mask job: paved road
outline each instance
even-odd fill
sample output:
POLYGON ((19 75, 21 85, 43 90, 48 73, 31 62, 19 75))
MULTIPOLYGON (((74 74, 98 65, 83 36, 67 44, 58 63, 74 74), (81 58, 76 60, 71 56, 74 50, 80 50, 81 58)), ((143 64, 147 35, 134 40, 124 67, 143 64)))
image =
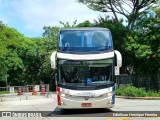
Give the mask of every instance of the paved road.
MULTIPOLYGON (((119 118, 113 117, 106 117, 109 115, 114 113, 111 112, 116 111, 159 111, 160 113, 160 100, 143 100, 123 99, 117 98, 115 107, 111 109, 97 109, 77 110, 73 110, 63 111, 57 108, 56 105, 57 104, 56 100, 56 96, 55 94, 51 94, 50 98, 48 98, 37 96, 38 97, 33 96, 29 96, 28 100, 26 100, 25 96, 21 97, 14 97, 3 99, 1 99, 5 101, 0 102, 0 110, 3 111, 51 111, 49 112, 45 112, 41 113, 49 116, 51 117, 33 118, 35 117, 33 117, 29 119, 38 120, 46 120, 55 119, 56 116, 56 120, 70 120, 72 119, 77 120, 81 120, 85 119, 90 120, 138 120, 155 120, 160 119, 160 118, 156 117, 157 118, 142 118, 136 117, 138 118, 124 117, 117 117, 119 118)), ((16 118, 13 119, 17 119, 21 120, 22 118, 18 117, 16 118)), ((2 118, 7 120, 12 118, 2 118)), ((23 119, 27 119, 28 118, 23 118, 23 119)))

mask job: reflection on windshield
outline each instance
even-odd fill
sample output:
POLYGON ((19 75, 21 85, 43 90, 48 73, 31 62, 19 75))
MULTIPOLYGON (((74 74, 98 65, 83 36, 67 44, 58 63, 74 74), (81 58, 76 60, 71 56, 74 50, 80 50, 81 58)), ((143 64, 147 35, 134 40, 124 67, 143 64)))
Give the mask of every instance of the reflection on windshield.
POLYGON ((106 83, 106 81, 110 81, 111 73, 111 66, 103 67, 86 67, 70 66, 63 66, 62 68, 62 65, 60 69, 61 71, 61 76, 62 82, 67 83, 86 83, 87 81, 87 79, 91 79, 91 83, 106 83))
POLYGON ((59 82, 64 84, 69 83, 75 83, 75 85, 85 86, 86 85, 102 85, 107 84, 113 81, 113 75, 112 71, 113 67, 113 60, 111 59, 107 60, 91 61, 73 61, 63 60, 59 60, 59 82))
POLYGON ((111 50, 112 48, 112 43, 110 33, 109 31, 88 31, 80 30, 82 31, 78 30, 80 31, 61 31, 60 35, 59 46, 59 50, 64 51, 87 51, 104 50, 111 50))

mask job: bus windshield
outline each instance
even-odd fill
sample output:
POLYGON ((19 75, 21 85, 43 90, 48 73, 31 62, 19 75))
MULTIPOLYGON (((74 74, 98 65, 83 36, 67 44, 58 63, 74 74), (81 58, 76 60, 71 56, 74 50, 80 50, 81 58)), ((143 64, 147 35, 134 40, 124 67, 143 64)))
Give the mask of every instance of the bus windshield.
POLYGON ((60 59, 62 60, 58 60, 58 82, 59 86, 63 86, 64 88, 77 89, 100 89, 105 88, 110 86, 107 86, 113 84, 113 59, 100 60, 88 61, 78 61, 68 60, 64 60, 60 59))
POLYGON ((65 31, 67 30, 63 30, 60 32, 59 47, 59 51, 66 51, 72 52, 70 51, 77 52, 82 52, 97 51, 112 50, 112 43, 111 34, 109 30, 78 30, 74 31, 73 30, 65 31))

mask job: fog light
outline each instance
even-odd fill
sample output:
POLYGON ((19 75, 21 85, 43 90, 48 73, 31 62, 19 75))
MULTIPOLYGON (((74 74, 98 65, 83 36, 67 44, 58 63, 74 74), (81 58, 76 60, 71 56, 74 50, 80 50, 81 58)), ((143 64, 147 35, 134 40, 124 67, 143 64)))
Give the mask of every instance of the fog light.
POLYGON ((112 102, 112 100, 109 100, 107 104, 111 104, 112 102))
POLYGON ((63 101, 62 100, 61 105, 65 105, 67 104, 63 101))
POLYGON ((64 95, 62 92, 61 97, 65 97, 65 93, 64 95))

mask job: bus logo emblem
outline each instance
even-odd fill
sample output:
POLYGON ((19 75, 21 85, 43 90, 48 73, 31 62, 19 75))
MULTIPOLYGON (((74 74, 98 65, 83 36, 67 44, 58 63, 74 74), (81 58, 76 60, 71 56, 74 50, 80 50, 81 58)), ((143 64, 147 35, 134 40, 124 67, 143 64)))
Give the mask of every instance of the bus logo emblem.
POLYGON ((84 99, 87 100, 89 99, 89 96, 85 96, 84 99))
POLYGON ((87 78, 87 84, 92 84, 92 78, 87 78))

